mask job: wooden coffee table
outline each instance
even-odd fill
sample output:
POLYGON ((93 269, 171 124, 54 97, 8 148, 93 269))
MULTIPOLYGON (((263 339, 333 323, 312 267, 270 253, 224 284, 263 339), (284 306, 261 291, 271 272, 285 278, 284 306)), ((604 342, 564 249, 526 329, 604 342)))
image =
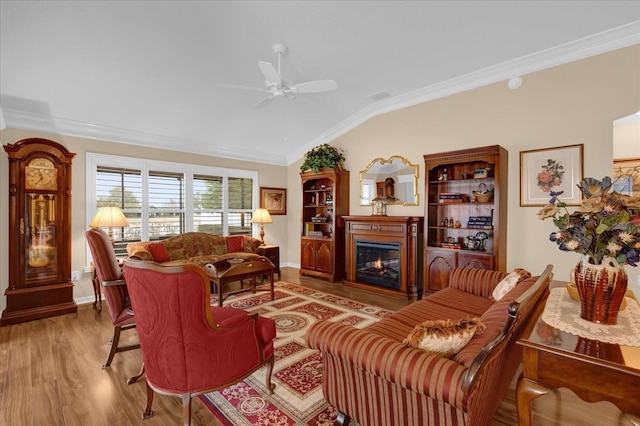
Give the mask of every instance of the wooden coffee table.
POLYGON ((222 306, 224 298, 230 295, 247 291, 256 292, 256 280, 267 275, 270 277, 270 287, 267 291, 271 291, 271 300, 274 300, 274 266, 268 258, 261 256, 256 259, 238 259, 242 262, 235 263, 230 259, 226 259, 220 260, 211 264, 211 268, 206 268, 211 282, 215 284, 217 288, 218 300, 218 306, 222 306), (223 291, 226 284, 237 281, 241 281, 241 288, 236 290, 225 292, 223 291), (245 288, 242 281, 246 279, 251 279, 251 286, 245 288))

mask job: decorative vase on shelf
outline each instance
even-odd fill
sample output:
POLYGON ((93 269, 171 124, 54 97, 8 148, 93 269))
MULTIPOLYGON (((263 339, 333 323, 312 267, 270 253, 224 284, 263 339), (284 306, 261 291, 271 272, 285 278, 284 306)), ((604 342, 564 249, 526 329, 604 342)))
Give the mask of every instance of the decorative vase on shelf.
POLYGON ((574 272, 575 283, 579 294, 581 306, 581 318, 592 322, 610 325, 617 324, 618 313, 627 288, 628 278, 627 274, 623 267, 612 257, 605 257, 600 265, 591 263, 591 256, 584 255, 578 263, 574 272))

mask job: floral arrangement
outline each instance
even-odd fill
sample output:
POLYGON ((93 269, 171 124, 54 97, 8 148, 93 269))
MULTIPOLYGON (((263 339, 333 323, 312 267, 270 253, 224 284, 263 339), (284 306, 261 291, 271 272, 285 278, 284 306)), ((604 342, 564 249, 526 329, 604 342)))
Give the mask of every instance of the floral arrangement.
POLYGON ((537 180, 538 180, 537 185, 545 192, 550 192, 552 187, 562 185, 562 179, 565 173, 564 167, 562 164, 551 159, 548 159, 546 165, 541 166, 542 170, 538 173, 537 180))
POLYGON ((594 264, 600 265, 605 257, 612 257, 621 265, 627 264, 635 267, 640 260, 640 198, 615 192, 611 178, 605 177, 602 181, 591 178, 584 178, 578 186, 583 196, 583 202, 575 212, 569 212, 565 204, 557 198, 563 193, 550 191, 552 197, 549 204, 541 209, 538 215, 541 220, 551 217, 558 230, 550 234, 550 240, 558 245, 560 250, 577 252, 589 256, 594 264))

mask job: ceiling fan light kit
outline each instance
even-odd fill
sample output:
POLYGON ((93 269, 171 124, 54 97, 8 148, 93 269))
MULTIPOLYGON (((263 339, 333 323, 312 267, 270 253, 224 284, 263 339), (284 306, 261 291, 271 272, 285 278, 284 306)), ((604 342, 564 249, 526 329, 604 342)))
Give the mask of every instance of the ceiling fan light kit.
POLYGON ((264 78, 264 88, 256 88, 244 86, 232 85, 218 85, 218 86, 236 89, 245 89, 256 90, 267 94, 266 97, 256 104, 256 108, 261 108, 269 104, 277 97, 285 97, 291 100, 295 99, 297 94, 318 93, 337 89, 337 83, 333 80, 322 80, 310 81, 297 84, 291 84, 291 82, 282 77, 281 70, 281 55, 288 51, 287 46, 281 43, 277 43, 272 46, 273 51, 277 56, 277 70, 271 63, 263 61, 258 61, 259 68, 264 78))

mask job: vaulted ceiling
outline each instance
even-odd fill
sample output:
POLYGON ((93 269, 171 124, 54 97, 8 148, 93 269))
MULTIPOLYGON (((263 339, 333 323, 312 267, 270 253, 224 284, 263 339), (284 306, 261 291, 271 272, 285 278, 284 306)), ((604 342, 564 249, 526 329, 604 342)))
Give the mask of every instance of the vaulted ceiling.
POLYGON ((0 1, 0 103, 8 126, 284 165, 294 163, 311 147, 331 140, 369 118, 385 112, 514 77, 531 72, 640 42, 640 2, 634 1, 12 1, 0 1), (279 97, 263 109, 255 107, 265 94, 257 90, 242 90, 219 86, 226 84, 265 88, 258 61, 271 62, 277 69, 277 59, 271 47, 278 42, 289 47, 281 61, 282 74, 293 84, 313 80, 336 80, 337 90, 299 95, 292 99, 279 97))

